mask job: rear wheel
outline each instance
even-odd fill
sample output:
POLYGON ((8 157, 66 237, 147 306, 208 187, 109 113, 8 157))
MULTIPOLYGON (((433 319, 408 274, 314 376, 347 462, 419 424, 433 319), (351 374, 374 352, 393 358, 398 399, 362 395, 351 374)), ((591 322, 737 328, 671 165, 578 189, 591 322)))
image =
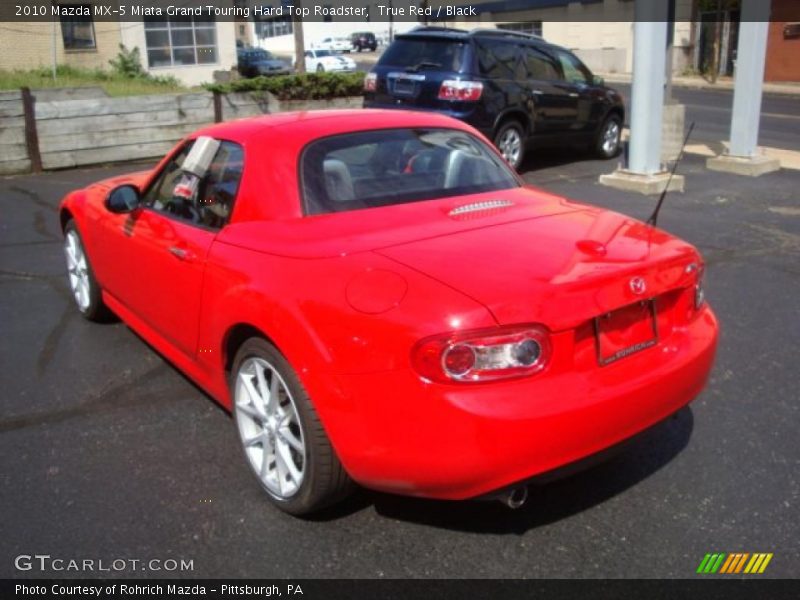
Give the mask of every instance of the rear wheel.
POLYGON ((325 71, 323 64, 319 63, 316 68, 316 72, 320 73, 325 71))
POLYGON ((621 146, 622 120, 618 115, 613 114, 608 116, 598 132, 594 147, 595 154, 601 158, 609 159, 614 157, 619 153, 621 146))
POLYGON ((518 170, 523 160, 525 148, 524 135, 524 130, 521 124, 513 119, 502 124, 495 135, 494 142, 501 154, 514 169, 518 170))
POLYGON ((64 251, 67 265, 69 286, 78 309, 86 319, 94 321, 102 321, 108 319, 111 313, 103 303, 101 290, 96 280, 83 244, 82 239, 73 220, 69 220, 65 228, 64 251))
POLYGON ((354 486, 342 466, 331 445, 308 395, 288 362, 274 346, 262 338, 251 338, 241 346, 234 361, 231 380, 234 418, 247 461, 271 501, 283 511, 296 515, 303 515, 320 509, 346 496, 354 486))

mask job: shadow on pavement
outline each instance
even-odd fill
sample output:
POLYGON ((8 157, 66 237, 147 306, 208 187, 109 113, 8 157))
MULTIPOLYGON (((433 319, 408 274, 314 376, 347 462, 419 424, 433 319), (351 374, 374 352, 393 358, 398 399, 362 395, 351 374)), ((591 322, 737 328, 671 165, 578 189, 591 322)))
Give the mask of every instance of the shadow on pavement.
POLYGON ((527 151, 518 173, 523 174, 576 163, 604 163, 608 165, 608 172, 613 171, 622 157, 621 155, 607 160, 597 158, 584 147, 578 146, 574 147, 546 148, 532 148, 527 151))

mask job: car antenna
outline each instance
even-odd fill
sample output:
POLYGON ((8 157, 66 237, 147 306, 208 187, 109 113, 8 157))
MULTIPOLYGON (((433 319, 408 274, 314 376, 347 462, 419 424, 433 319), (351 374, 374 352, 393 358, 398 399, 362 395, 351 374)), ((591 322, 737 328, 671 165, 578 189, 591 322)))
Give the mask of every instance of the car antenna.
POLYGON ((690 125, 677 158, 674 163, 665 187, 661 194, 654 211, 646 222, 646 224, 655 227, 657 223, 657 220, 661 207, 669 189, 672 179, 676 171, 678 165, 684 155, 684 151, 695 125, 694 120, 690 125))

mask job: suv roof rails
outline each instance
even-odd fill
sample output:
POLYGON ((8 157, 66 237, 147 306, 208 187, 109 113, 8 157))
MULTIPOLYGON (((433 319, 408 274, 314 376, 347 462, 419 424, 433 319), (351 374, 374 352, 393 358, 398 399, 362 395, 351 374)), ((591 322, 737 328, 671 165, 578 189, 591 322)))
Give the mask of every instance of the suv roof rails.
POLYGON ((500 37, 516 37, 524 39, 540 41, 545 41, 543 37, 539 35, 498 28, 493 29, 491 28, 477 28, 469 31, 469 35, 492 35, 500 37))

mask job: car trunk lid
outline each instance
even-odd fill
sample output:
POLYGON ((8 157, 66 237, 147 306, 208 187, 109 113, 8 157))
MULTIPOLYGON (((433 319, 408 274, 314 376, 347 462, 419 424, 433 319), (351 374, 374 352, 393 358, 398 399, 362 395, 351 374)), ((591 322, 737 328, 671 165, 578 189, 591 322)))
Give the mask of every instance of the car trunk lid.
POLYGON ((499 322, 504 324, 539 322, 555 331, 573 328, 597 316, 607 314, 619 308, 657 297, 671 290, 691 285, 700 259, 694 248, 662 231, 611 211, 586 207, 581 210, 553 213, 544 218, 512 221, 478 229, 460 231, 451 235, 413 241, 379 249, 378 253, 424 273, 464 293, 485 305, 499 322))

